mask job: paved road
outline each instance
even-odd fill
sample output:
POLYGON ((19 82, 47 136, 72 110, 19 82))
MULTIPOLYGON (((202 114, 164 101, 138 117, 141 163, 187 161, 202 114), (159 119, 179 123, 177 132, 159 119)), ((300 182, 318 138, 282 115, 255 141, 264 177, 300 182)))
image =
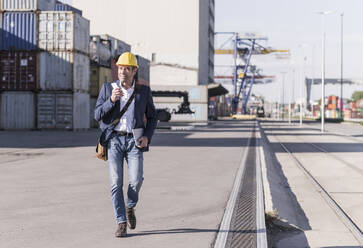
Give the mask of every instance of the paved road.
POLYGON ((245 146, 252 126, 250 122, 231 121, 215 123, 211 126, 190 131, 176 131, 158 130, 152 142, 151 151, 145 154, 145 179, 141 193, 141 200, 136 209, 138 220, 137 230, 129 231, 130 237, 123 239, 114 239, 115 223, 109 193, 108 174, 105 163, 94 158, 94 148, 97 132, 93 130, 85 132, 40 131, 28 132, 0 132, 0 247, 9 248, 25 247, 29 248, 52 247, 56 248, 85 247, 136 247, 209 247, 214 241, 245 146))

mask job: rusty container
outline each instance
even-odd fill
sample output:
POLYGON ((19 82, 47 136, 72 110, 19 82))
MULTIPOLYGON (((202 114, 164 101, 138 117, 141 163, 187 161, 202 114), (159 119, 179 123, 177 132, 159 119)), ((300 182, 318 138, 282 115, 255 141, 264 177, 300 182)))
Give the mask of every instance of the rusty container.
POLYGON ((0 90, 9 90, 20 91, 35 90, 37 87, 37 53, 34 51, 0 51, 0 90))

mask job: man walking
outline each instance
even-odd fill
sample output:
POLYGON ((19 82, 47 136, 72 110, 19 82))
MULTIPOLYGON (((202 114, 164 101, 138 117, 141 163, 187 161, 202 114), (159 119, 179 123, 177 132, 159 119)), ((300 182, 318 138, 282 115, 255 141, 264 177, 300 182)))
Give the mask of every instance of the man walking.
POLYGON ((127 222, 130 229, 136 228, 136 219, 134 209, 138 201, 139 191, 143 181, 143 152, 148 151, 149 146, 152 136, 157 125, 157 116, 150 88, 147 86, 137 84, 135 78, 138 68, 137 59, 132 53, 126 52, 121 55, 116 64, 118 67, 118 76, 119 80, 111 83, 104 83, 98 97, 95 109, 95 119, 100 122, 100 128, 102 131, 100 141, 103 145, 107 145, 109 171, 111 187, 111 196, 117 223, 116 237, 127 237, 127 222), (124 160, 126 160, 128 168, 129 183, 127 191, 126 208, 125 204, 123 190, 123 170, 124 160), (139 129, 143 130, 143 134, 139 139, 135 141, 133 135, 133 129, 139 129), (144 123, 144 116, 148 120, 144 123), (121 111, 124 114, 120 117, 121 111))

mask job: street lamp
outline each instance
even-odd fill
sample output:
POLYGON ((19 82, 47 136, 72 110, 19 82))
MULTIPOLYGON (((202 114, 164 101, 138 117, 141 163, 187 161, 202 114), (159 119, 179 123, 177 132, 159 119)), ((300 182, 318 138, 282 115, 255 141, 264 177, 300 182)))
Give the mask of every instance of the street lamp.
POLYGON ((288 111, 289 109, 288 118, 288 123, 291 124, 291 101, 294 100, 294 92, 295 76, 295 69, 292 69, 292 79, 291 94, 289 98, 289 107, 288 111))
POLYGON ((325 16, 334 12, 332 11, 322 11, 316 13, 322 15, 322 72, 321 76, 322 86, 322 90, 321 109, 321 130, 322 134, 324 131, 325 111, 325 35, 326 37, 325 28, 325 16))
POLYGON ((284 120, 284 107, 285 95, 284 97, 285 91, 284 83, 285 79, 285 74, 288 72, 280 72, 282 76, 282 120, 284 120))
POLYGON ((341 84, 340 101, 340 118, 343 119, 344 119, 343 98, 343 19, 344 13, 341 13, 341 84))
POLYGON ((305 82, 305 68, 306 58, 303 47, 305 47, 309 45, 304 43, 298 45, 299 49, 301 46, 302 50, 302 53, 303 63, 300 67, 301 84, 300 85, 300 97, 301 99, 299 104, 300 106, 300 114, 299 112, 300 118, 300 126, 302 125, 303 109, 303 85, 305 82))

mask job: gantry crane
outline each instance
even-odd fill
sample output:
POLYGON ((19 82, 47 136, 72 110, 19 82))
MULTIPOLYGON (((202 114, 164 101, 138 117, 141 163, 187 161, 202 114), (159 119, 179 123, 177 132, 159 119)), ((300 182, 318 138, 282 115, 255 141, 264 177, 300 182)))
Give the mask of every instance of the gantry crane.
POLYGON ((268 54, 272 53, 289 54, 289 50, 283 50, 267 48, 257 43, 268 39, 264 37, 258 37, 252 34, 244 35, 234 32, 218 32, 214 35, 221 34, 228 34, 232 35, 231 40, 233 40, 234 49, 218 49, 213 52, 216 54, 233 54, 234 65, 233 78, 234 92, 234 96, 232 102, 232 111, 235 115, 237 112, 238 104, 240 100, 242 94, 242 111, 244 115, 247 111, 247 105, 250 95, 252 88, 256 78, 263 78, 264 76, 260 75, 260 70, 254 66, 250 65, 251 56, 253 55, 268 54), (245 64, 242 65, 237 65, 237 57, 241 58, 245 64), (237 82, 240 78, 240 82, 239 89, 238 88, 237 82), (239 73, 237 72, 243 69, 243 73, 239 73))

